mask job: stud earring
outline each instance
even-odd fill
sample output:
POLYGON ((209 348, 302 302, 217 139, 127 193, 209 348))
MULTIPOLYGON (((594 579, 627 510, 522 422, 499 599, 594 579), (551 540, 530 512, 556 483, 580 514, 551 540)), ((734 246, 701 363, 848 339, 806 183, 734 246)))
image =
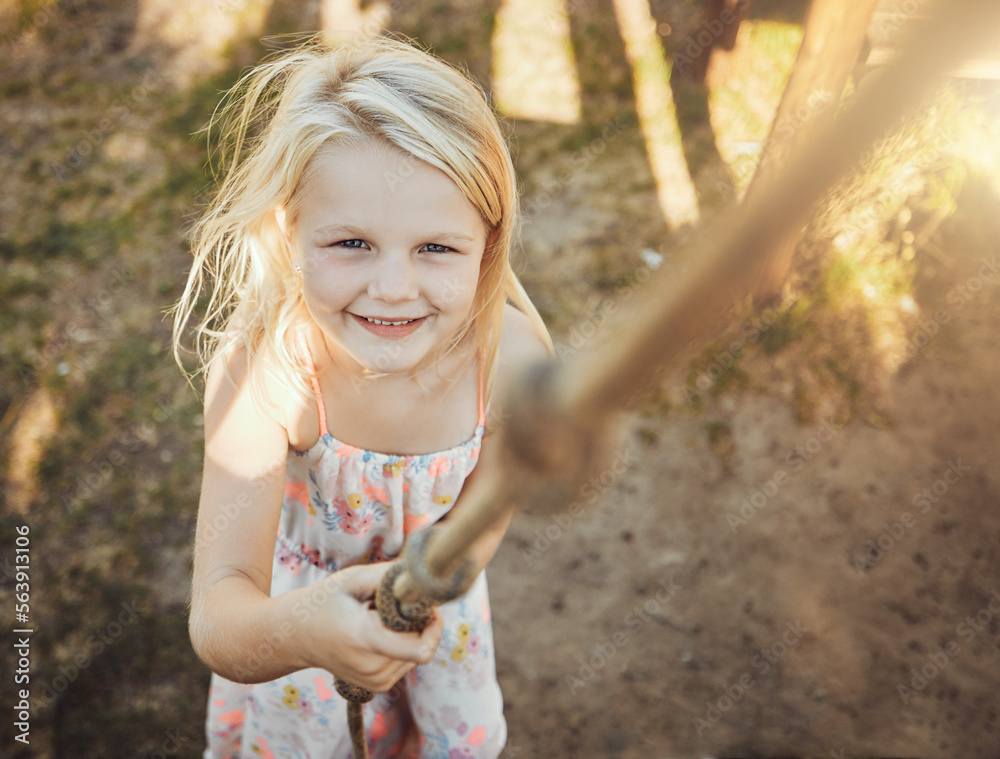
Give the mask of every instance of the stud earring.
POLYGON ((296 272, 296 273, 301 274, 301 264, 297 263, 293 265, 296 272))

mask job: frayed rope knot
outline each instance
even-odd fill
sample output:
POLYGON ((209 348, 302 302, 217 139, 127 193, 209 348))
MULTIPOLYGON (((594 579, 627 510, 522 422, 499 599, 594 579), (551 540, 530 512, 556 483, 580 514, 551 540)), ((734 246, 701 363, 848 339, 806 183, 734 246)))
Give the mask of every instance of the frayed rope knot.
MULTIPOLYGON (((382 622, 388 629, 398 632, 422 632, 432 620, 435 607, 458 597, 466 591, 474 579, 474 562, 468 556, 450 577, 442 579, 432 575, 426 564, 427 547, 432 529, 424 529, 410 536, 407 541, 402 559, 387 570, 376 593, 375 604, 382 622), (396 597, 394 587, 396 581, 405 570, 420 594, 415 602, 403 603, 396 597)), ((368 689, 334 678, 335 689, 348 703, 348 721, 355 757, 364 759, 368 756, 361 705, 372 700, 375 694, 368 689)))

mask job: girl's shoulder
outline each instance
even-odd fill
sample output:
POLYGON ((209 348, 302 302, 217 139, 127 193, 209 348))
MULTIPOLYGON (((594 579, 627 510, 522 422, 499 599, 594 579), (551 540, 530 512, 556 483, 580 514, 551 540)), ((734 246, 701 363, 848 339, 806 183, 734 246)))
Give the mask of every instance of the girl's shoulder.
POLYGON ((208 365, 205 390, 205 406, 228 407, 234 412, 252 418, 253 422, 287 430, 289 423, 289 412, 295 405, 295 394, 280 377, 275 361, 260 353, 251 356, 246 346, 233 345, 217 354, 208 365))
MULTIPOLYGON (((512 384, 524 370, 533 364, 551 358, 551 354, 542 336, 538 334, 528 316, 508 303, 505 308, 503 327, 500 340, 495 382, 491 395, 492 399, 490 417, 492 421, 503 418, 501 405, 512 384)), ((487 424, 488 432, 491 425, 487 424)))
POLYGON ((254 374, 245 348, 236 347, 219 354, 209 363, 205 389, 204 422, 206 461, 211 461, 226 477, 252 481, 280 466, 286 457, 288 444, 287 427, 276 400, 279 390, 274 380, 266 379, 260 383, 254 382, 254 374))
POLYGON ((511 304, 507 304, 505 308, 503 326, 500 343, 500 355, 501 365, 507 365, 516 368, 550 357, 549 351, 543 339, 536 331, 528 316, 511 304))

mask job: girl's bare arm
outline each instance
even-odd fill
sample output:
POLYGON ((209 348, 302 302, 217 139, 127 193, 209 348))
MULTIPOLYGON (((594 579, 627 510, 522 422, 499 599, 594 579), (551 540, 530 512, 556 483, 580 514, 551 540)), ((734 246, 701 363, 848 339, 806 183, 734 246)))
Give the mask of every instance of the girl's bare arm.
POLYGON ((237 682, 264 682, 310 666, 322 667, 347 680, 374 690, 386 690, 415 665, 430 659, 441 631, 439 620, 421 635, 393 633, 385 629, 367 603, 388 564, 339 571, 316 585, 270 598, 271 570, 284 486, 288 443, 286 430, 252 398, 243 354, 235 353, 227 361, 228 369, 219 361, 209 370, 205 406, 205 463, 196 537, 190 632, 196 653, 215 673, 237 682))

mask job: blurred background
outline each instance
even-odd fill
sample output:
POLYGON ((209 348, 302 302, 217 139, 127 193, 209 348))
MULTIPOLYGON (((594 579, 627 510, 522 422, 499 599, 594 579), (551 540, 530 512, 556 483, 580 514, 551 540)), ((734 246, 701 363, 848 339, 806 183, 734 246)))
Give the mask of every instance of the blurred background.
MULTIPOLYGON (((165 311, 180 295, 191 257, 183 234, 213 188, 202 127, 240 70, 313 30, 343 41, 390 32, 406 35, 477 78, 506 120, 522 190, 523 232, 515 266, 553 334, 560 359, 608 340, 605 315, 657 279, 685 269, 704 232, 729 223, 761 164, 779 164, 784 144, 831 115, 892 52, 895 32, 925 16, 925 3, 873 3, 836 89, 815 88, 779 112, 805 29, 809 2, 658 0, 428 0, 293 2, 289 0, 0 0, 0 172, 0 376, 2 603, 12 609, 16 527, 30 526, 32 650, 30 747, 15 742, 12 719, 0 725, 1 755, 15 757, 200 757, 208 674, 186 637, 187 600, 202 454, 201 401, 172 360, 165 311)), ((817 207, 808 226, 790 241, 795 256, 767 294, 736 306, 727 331, 629 411, 615 469, 598 472, 577 496, 582 515, 560 504, 519 514, 490 569, 500 680, 505 693, 510 757, 1000 756, 1000 588, 998 276, 999 66, 973 50, 817 207)), ((18 664, 8 645, 0 657, 7 674, 18 664)))

